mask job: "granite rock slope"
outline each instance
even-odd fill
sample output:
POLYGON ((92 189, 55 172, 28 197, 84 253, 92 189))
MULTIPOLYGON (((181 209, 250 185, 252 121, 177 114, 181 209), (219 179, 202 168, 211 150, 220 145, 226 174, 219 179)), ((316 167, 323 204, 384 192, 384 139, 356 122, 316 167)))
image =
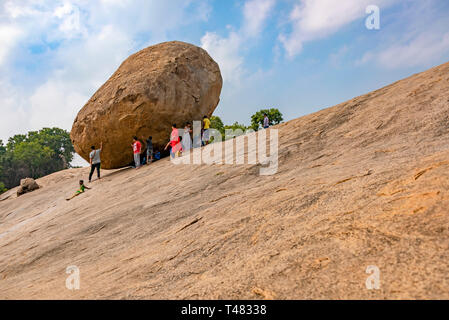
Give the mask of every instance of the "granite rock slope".
POLYGON ((77 180, 87 175, 88 168, 66 170, 37 180, 42 188, 16 199, 14 189, 0 197, 0 298, 66 299, 274 299, 449 299, 449 64, 445 64, 336 106, 279 125, 279 171, 273 176, 259 176, 259 165, 221 165, 174 166, 167 158, 137 171, 126 169, 106 172, 103 180, 92 183, 92 189, 70 202, 63 199, 77 189, 77 180), (66 290, 66 268, 73 265, 79 266, 81 290, 66 290), (376 266, 380 272, 380 290, 367 290, 367 266, 376 266))

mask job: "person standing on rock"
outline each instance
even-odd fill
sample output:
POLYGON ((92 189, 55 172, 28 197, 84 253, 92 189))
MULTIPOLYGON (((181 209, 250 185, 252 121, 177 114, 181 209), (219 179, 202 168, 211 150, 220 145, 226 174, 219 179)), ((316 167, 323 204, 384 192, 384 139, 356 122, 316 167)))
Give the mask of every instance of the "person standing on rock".
POLYGON ((179 152, 182 151, 182 146, 180 141, 179 132, 176 124, 172 124, 172 130, 170 138, 170 140, 167 144, 164 149, 165 151, 170 145, 171 147, 170 153, 172 157, 173 159, 177 156, 179 156, 179 152))
POLYGON ((96 149, 95 146, 92 146, 91 148, 92 150, 89 156, 90 161, 91 169, 89 176, 89 183, 91 183, 92 176, 96 168, 97 172, 97 175, 98 179, 101 179, 100 175, 100 171, 101 163, 100 154, 102 150, 103 145, 101 141, 100 148, 101 149, 96 149))
POLYGON ((268 116, 265 112, 264 114, 263 127, 264 129, 268 129, 270 125, 268 116))
POLYGON ((140 164, 140 160, 141 150, 142 146, 140 142, 136 136, 133 137, 133 142, 131 145, 133 149, 134 160, 136 169, 138 169, 142 166, 140 164))
POLYGON ((153 151, 152 136, 150 136, 146 141, 146 157, 147 165, 150 165, 153 160, 153 151))
POLYGON ((190 135, 191 131, 192 132, 190 123, 187 123, 184 129, 184 131, 182 139, 182 147, 184 152, 188 152, 191 150, 192 146, 192 141, 190 135))
POLYGON ((209 143, 209 138, 210 140, 209 134, 209 130, 211 122, 210 121, 206 115, 203 118, 203 129, 204 127, 203 136, 203 141, 204 145, 208 145, 209 143))

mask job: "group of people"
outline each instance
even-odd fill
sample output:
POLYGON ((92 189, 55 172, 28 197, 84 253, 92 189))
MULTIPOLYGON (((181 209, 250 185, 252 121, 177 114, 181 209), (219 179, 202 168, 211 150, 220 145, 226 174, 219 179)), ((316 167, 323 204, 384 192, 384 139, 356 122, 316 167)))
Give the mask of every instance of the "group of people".
MULTIPOLYGON (((94 174, 95 170, 97 171, 97 175, 98 179, 101 179, 100 173, 101 161, 100 155, 103 148, 103 144, 101 141, 100 148, 101 149, 96 149, 95 146, 91 146, 91 151, 89 155, 89 160, 91 168, 89 175, 89 183, 91 182, 93 174, 94 174)), ((70 197, 66 199, 68 201, 81 194, 85 192, 86 188, 88 191, 90 188, 84 185, 84 181, 80 179, 79 184, 79 189, 70 197)))
POLYGON ((156 150, 155 152, 153 149, 152 136, 149 136, 146 140, 146 152, 142 152, 142 144, 136 136, 133 137, 133 142, 131 145, 133 152, 135 168, 138 169, 145 164, 150 165, 153 161, 160 160, 160 152, 156 150), (143 154, 143 159, 142 157, 143 154))
MULTIPOLYGON (((164 150, 170 147, 170 154, 173 158, 179 156, 184 152, 186 152, 192 149, 192 142, 191 135, 192 131, 191 124, 187 123, 184 129, 184 132, 181 139, 176 123, 172 125, 172 131, 170 136, 170 140, 165 147, 164 150)), ((146 144, 146 148, 143 153, 142 145, 137 136, 134 136, 131 146, 133 151, 135 169, 140 169, 143 164, 149 165, 156 160, 160 160, 161 156, 159 150, 154 152, 153 147, 152 136, 150 136, 145 140, 146 144), (141 158, 142 154, 144 155, 142 160, 141 158)), ((100 171, 101 167, 101 154, 103 147, 102 141, 98 150, 95 146, 91 146, 91 151, 89 155, 89 160, 91 169, 89 175, 89 183, 91 183, 94 172, 97 171, 97 178, 101 179, 100 171)), ((208 145, 210 140, 209 133, 211 122, 207 116, 203 116, 201 137, 194 137, 193 147, 208 145)), ((68 201, 84 192, 85 190, 90 188, 84 185, 84 180, 79 181, 80 188, 71 197, 66 199, 68 201)))
POLYGON ((192 142, 192 137, 191 139, 192 130, 191 123, 187 123, 184 128, 182 138, 180 135, 176 124, 172 124, 172 131, 170 136, 170 140, 165 146, 164 150, 170 149, 170 154, 172 158, 179 157, 184 152, 189 152, 192 148, 208 145, 210 141, 210 137, 209 132, 211 123, 210 119, 206 116, 203 117, 202 125, 201 136, 193 137, 193 145, 192 142))

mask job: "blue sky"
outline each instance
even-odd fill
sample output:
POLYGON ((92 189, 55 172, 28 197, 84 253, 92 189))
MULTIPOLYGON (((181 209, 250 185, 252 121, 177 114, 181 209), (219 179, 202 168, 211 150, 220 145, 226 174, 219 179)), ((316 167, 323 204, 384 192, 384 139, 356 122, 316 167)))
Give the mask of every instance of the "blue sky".
POLYGON ((74 117, 91 96, 109 77, 127 56, 150 45, 169 40, 183 40, 205 48, 220 65, 224 79, 221 101, 215 113, 227 123, 237 121, 248 124, 251 114, 261 108, 277 106, 288 120, 334 105, 449 60, 449 0, 222 0, 168 0, 164 1, 136 0, 0 0, 0 139, 46 126, 56 126, 70 130, 74 117), (380 9, 380 30, 368 30, 365 25, 367 5, 377 5, 380 9))

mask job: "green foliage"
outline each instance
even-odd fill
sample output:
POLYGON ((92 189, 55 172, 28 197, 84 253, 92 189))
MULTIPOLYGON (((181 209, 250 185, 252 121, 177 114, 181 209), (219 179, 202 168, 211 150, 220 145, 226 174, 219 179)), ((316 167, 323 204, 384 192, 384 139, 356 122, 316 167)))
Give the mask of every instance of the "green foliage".
POLYGON ((26 141, 27 136, 22 134, 18 134, 8 139, 7 148, 9 151, 14 149, 15 145, 16 145, 22 142, 26 141))
POLYGON ((30 131, 27 135, 20 134, 10 138, 5 148, 1 140, 0 142, 0 180, 5 188, 11 188, 19 184, 20 180, 26 177, 30 177, 35 179, 66 168, 73 158, 74 150, 68 131, 57 128, 44 128, 39 131, 30 131))
POLYGON ((248 127, 242 124, 237 123, 239 122, 234 122, 234 124, 230 125, 228 125, 224 126, 224 129, 237 130, 239 129, 243 131, 244 132, 248 129, 252 127, 248 127))
POLYGON ((263 127, 264 113, 267 114, 271 124, 279 124, 283 119, 282 113, 276 108, 272 108, 270 109, 263 109, 254 114, 251 118, 251 126, 246 126, 246 125, 235 122, 231 125, 224 125, 222 120, 217 116, 213 116, 210 118, 211 122, 211 127, 219 131, 222 135, 222 141, 227 140, 239 135, 244 134, 249 130, 257 131, 261 125, 263 127), (228 132, 232 130, 232 134, 228 132))
POLYGON ((75 152, 70 138, 70 134, 65 130, 58 128, 44 128, 38 132, 28 132, 28 141, 37 141, 40 145, 48 147, 57 155, 62 155, 67 163, 69 163, 73 160, 74 152, 75 152))
MULTIPOLYGON (((4 160, 6 152, 6 148, 4 145, 2 140, 0 138, 0 180, 3 174, 3 170, 2 161, 3 158, 4 160)), ((7 190, 3 182, 0 181, 0 194, 6 191, 8 191, 7 190)))
POLYGON ((4 145, 2 140, 0 138, 0 157, 2 157, 6 152, 6 147, 4 145))
POLYGON ((224 130, 224 125, 221 119, 217 116, 211 116, 210 120, 211 122, 211 123, 210 127, 217 130, 221 133, 223 134, 224 130))
MULTIPOLYGON (((1 178, 3 170, 2 163, 1 159, 3 158, 6 152, 6 149, 3 144, 3 142, 0 138, 0 178, 1 178)), ((3 182, 0 181, 0 194, 5 193, 3 192, 7 191, 7 190, 3 182)))
POLYGON ((259 127, 263 126, 264 114, 266 113, 270 121, 270 125, 275 125, 280 123, 283 119, 282 113, 277 109, 276 108, 273 108, 269 109, 263 109, 255 113, 251 118, 251 128, 255 130, 255 131, 259 130, 259 127))
POLYGON ((49 171, 53 171, 53 166, 56 172, 58 168, 53 165, 54 159, 54 151, 48 147, 38 143, 37 141, 31 141, 29 142, 22 142, 16 145, 13 151, 13 157, 17 162, 27 166, 30 172, 30 176, 33 178, 37 178, 44 175, 49 171))
POLYGON ((248 127, 242 124, 237 123, 239 122, 233 122, 235 123, 231 125, 227 125, 224 127, 225 131, 225 138, 226 140, 231 139, 235 136, 239 136, 240 135, 245 134, 246 130, 251 129, 251 127, 248 127), (232 135, 226 135, 226 131, 228 130, 232 130, 232 135))
POLYGON ((213 116, 210 118, 211 122, 211 128, 218 130, 221 133, 222 137, 222 141, 223 141, 229 138, 233 138, 231 136, 227 137, 226 134, 226 130, 231 130, 235 131, 240 129, 242 132, 241 134, 244 134, 249 127, 246 126, 237 122, 233 122, 235 123, 231 125, 224 125, 222 120, 217 116, 213 116))
POLYGON ((5 186, 1 181, 0 184, 0 194, 1 194, 7 191, 6 187, 5 186))
MULTIPOLYGON (((211 123, 209 127, 217 130, 221 133, 222 137, 222 141, 224 138, 224 125, 220 117, 216 116, 211 116, 210 119, 211 123)), ((210 142, 214 142, 212 137, 210 142)))

